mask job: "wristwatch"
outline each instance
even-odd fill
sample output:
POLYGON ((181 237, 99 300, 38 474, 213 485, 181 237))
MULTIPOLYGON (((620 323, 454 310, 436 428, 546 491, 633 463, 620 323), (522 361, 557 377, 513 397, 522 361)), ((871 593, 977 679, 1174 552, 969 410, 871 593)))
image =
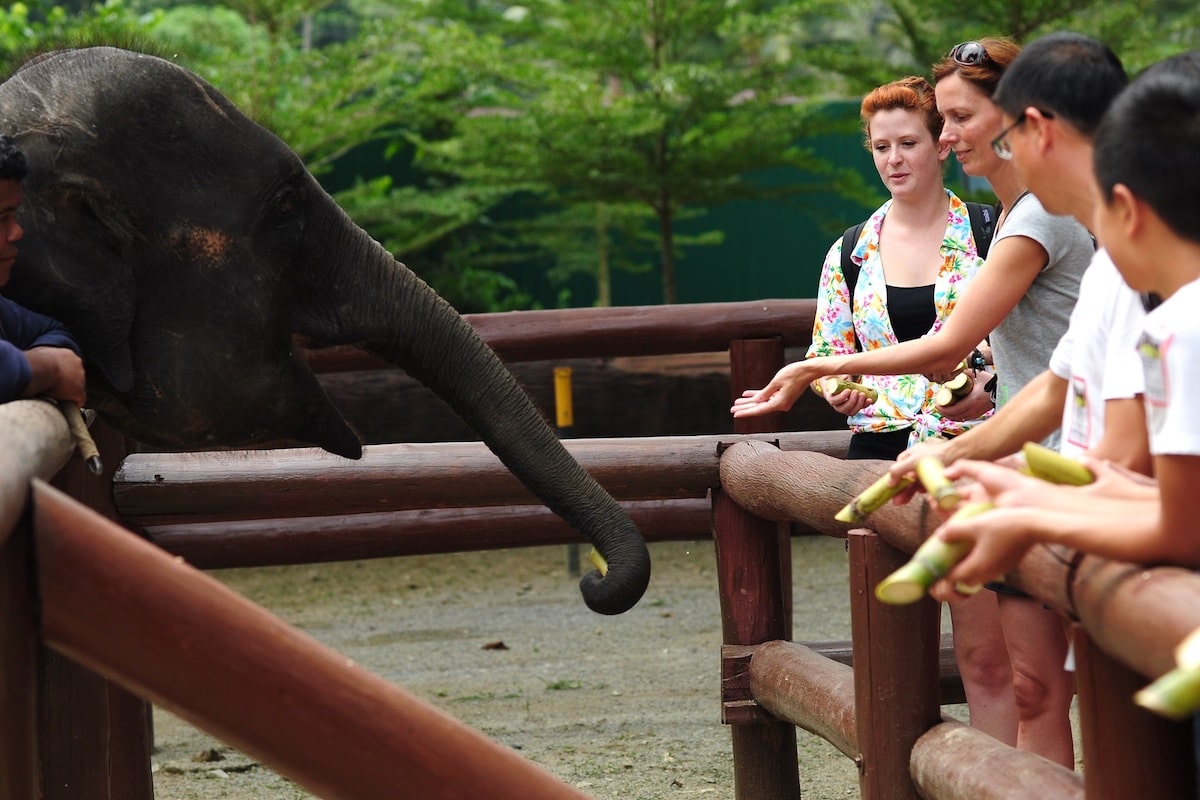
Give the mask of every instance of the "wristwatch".
POLYGON ((971 354, 968 360, 968 367, 975 370, 982 370, 986 367, 986 362, 984 357, 980 350, 975 349, 971 354))

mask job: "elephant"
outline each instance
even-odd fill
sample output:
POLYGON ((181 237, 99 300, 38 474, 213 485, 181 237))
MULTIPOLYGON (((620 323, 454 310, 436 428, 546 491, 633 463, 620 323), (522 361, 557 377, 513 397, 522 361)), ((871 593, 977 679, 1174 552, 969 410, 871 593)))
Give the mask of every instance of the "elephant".
POLYGON ((29 59, 0 85, 0 129, 13 135, 28 159, 25 199, 17 219, 26 231, 6 297, 66 323, 83 348, 89 403, 112 427, 149 446, 189 451, 311 444, 350 459, 362 457, 361 441, 325 394, 302 355, 301 349, 353 345, 402 368, 441 397, 537 498, 593 543, 608 564, 606 575, 590 571, 579 582, 586 604, 597 613, 620 614, 634 606, 648 586, 651 559, 643 539, 626 512, 573 458, 504 364, 450 304, 350 219, 281 139, 251 120, 202 78, 165 58, 104 45, 57 50, 29 59))

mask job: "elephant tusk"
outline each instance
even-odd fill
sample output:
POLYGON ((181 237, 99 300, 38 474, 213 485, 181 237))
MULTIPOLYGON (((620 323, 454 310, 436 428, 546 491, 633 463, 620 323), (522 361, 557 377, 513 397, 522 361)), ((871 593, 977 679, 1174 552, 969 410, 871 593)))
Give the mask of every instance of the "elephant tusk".
POLYGON ((602 554, 593 547, 588 556, 589 561, 596 567, 602 577, 606 576, 608 571, 608 565, 607 561, 602 554))

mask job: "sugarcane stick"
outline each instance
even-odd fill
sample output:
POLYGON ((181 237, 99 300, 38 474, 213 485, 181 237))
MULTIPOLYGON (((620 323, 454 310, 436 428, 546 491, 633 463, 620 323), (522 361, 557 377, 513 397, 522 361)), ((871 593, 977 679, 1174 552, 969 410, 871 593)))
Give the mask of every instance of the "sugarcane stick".
POLYGON ((917 477, 927 492, 943 510, 952 510, 960 504, 961 498, 954 484, 946 477, 942 461, 935 456, 925 456, 918 459, 915 468, 917 477))
POLYGON ((599 551, 594 548, 589 552, 588 559, 596 568, 602 577, 606 576, 608 571, 608 565, 607 561, 599 551))
POLYGON ((1182 720, 1192 715, 1200 706, 1200 669, 1177 667, 1134 694, 1134 703, 1165 717, 1175 720, 1182 720))
POLYGON ((1163 716, 1180 721, 1200 709, 1200 627, 1186 636, 1174 650, 1176 667, 1136 693, 1133 698, 1135 703, 1163 716))
MULTIPOLYGON (((943 577, 969 552, 971 545, 966 542, 948 542, 936 536, 932 536, 924 541, 907 563, 889 575, 877 585, 875 592, 877 599, 887 604, 896 605, 910 604, 920 599, 932 585, 943 577)), ((994 507, 990 502, 980 501, 961 505, 951 519, 961 519, 977 515, 994 507)), ((966 595, 978 590, 972 586, 958 585, 956 589, 966 595)))
POLYGON ((914 483, 914 479, 907 477, 901 478, 894 486, 890 480, 889 474, 885 474, 854 498, 835 515, 836 520, 848 523, 858 523, 864 521, 866 517, 883 506, 891 499, 906 489, 914 483))
POLYGON ((1096 478, 1089 469, 1077 460, 1063 455, 1054 450, 1034 442, 1027 442, 1021 447, 1025 465, 1023 471, 1032 476, 1057 484, 1081 486, 1092 483, 1096 478))
POLYGON ((843 390, 852 390, 865 395, 872 403, 878 399, 878 390, 872 387, 840 377, 828 377, 816 381, 813 385, 814 391, 818 394, 824 396, 835 394, 843 390))
POLYGON ((81 410, 77 404, 67 401, 60 401, 58 405, 66 420, 77 451, 84 460, 89 471, 94 475, 101 475, 103 471, 103 464, 97 447, 83 418, 81 410))
POLYGON ((974 380, 968 372, 963 371, 944 382, 935 395, 934 402, 937 406, 949 406, 969 395, 974 386, 974 380))
POLYGON ((1200 628, 1197 628, 1187 635, 1174 650, 1174 654, 1177 665, 1182 668, 1200 668, 1200 628))

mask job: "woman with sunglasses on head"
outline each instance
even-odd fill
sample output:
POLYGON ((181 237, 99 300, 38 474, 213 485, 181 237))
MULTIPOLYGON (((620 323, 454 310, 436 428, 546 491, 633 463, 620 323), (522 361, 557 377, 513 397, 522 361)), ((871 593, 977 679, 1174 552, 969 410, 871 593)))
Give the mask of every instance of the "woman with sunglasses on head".
MULTIPOLYGON (((1020 48, 1009 39, 990 38, 959 44, 934 67, 936 102, 945 120, 940 141, 949 145, 967 174, 988 179, 1002 207, 987 260, 939 333, 874 351, 810 359, 785 366, 764 389, 746 392, 732 407, 735 418, 788 409, 812 382, 828 375, 924 373, 944 376, 966 357, 983 337, 990 337, 997 376, 996 399, 999 408, 1026 383, 1047 368, 1054 346, 1065 332, 1081 278, 1095 249, 1089 233, 1073 219, 1049 215, 1034 196, 1028 194, 1007 157, 1002 111, 990 99, 1007 65, 1014 60, 1020 48)), ((1068 712, 1073 686, 1070 674, 1063 669, 1067 642, 1059 619, 1040 604, 1003 586, 997 586, 1001 621, 1012 666, 1013 686, 1019 716, 1017 745, 1073 768, 1074 758, 1068 712)), ((1056 447, 1057 433, 1046 444, 1056 447)))
MULTIPOLYGON (((987 244, 976 240, 967 205, 944 185, 943 168, 951 146, 939 140, 944 122, 936 107, 933 87, 923 78, 912 76, 877 87, 866 95, 859 106, 867 148, 890 198, 863 223, 856 240, 852 230, 835 241, 826 256, 819 283, 816 315, 808 357, 876 350, 939 331, 983 262, 979 252, 987 244), (842 248, 851 248, 848 261, 842 248)), ((991 374, 977 370, 971 394, 948 407, 935 406, 936 386, 921 374, 861 378, 879 393, 875 402, 853 389, 822 393, 832 408, 847 416, 853 433, 846 458, 893 459, 913 443, 965 431, 991 412, 993 403, 984 387, 991 374)), ((972 725, 1012 745, 1016 742, 1017 718, 1007 651, 999 631, 998 603, 989 592, 950 605, 963 683, 972 725)))
MULTIPOLYGON (((911 76, 880 86, 868 93, 859 105, 866 145, 881 180, 892 196, 861 225, 853 228, 830 247, 821 272, 812 341, 806 357, 869 351, 939 331, 963 290, 980 266, 987 242, 976 242, 967 204, 943 186, 943 167, 951 147, 938 141, 944 124, 936 106, 933 88, 923 77, 911 76)), ((848 417, 852 433, 847 458, 893 459, 910 445, 937 435, 957 435, 983 419, 992 409, 991 397, 982 389, 990 375, 978 373, 971 394, 943 408, 934 404, 937 386, 921 375, 863 376, 862 382, 878 392, 875 400, 852 388, 821 393, 832 408, 848 417)))

